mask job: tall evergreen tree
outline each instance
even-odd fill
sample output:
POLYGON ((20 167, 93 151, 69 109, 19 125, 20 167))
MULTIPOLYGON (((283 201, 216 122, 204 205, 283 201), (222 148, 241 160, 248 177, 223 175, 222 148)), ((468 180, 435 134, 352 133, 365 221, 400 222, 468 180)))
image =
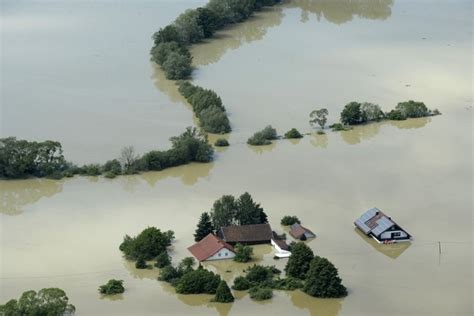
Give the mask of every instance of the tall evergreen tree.
POLYGON ((214 302, 229 303, 234 301, 234 298, 227 284, 224 280, 221 280, 217 288, 215 296, 213 300, 214 302))
POLYGON ((235 218, 236 222, 240 225, 258 224, 267 222, 267 216, 264 212, 263 208, 259 204, 254 202, 251 196, 248 192, 243 193, 236 202, 236 209, 235 218))
POLYGON ((339 278, 337 269, 328 259, 317 256, 311 260, 310 267, 306 275, 306 281, 303 290, 308 294, 315 297, 332 298, 342 297, 347 295, 347 289, 341 284, 342 280, 339 278))
POLYGON ((285 271, 287 275, 295 278, 304 279, 309 269, 310 262, 314 257, 313 251, 303 242, 299 242, 291 247, 291 254, 285 267, 285 271))
POLYGON ((212 224, 211 219, 208 213, 204 212, 205 213, 202 213, 196 229, 194 235, 195 241, 199 241, 201 240, 209 234, 214 232, 214 228, 212 224))

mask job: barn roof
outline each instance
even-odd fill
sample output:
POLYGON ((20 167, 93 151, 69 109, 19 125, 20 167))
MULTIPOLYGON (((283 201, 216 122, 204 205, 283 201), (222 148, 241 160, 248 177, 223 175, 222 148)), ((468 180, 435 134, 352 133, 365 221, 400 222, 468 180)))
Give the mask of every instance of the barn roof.
POLYGON ((303 226, 298 223, 294 223, 296 224, 291 225, 291 228, 289 232, 291 236, 292 236, 297 239, 299 239, 303 234, 308 233, 314 236, 316 235, 310 230, 303 226))
POLYGON ((368 210, 357 219, 354 224, 366 234, 372 233, 373 235, 378 236, 396 224, 391 218, 386 215, 380 210, 375 207, 368 210))
POLYGON ((248 225, 232 226, 222 227, 220 231, 220 236, 227 242, 255 242, 270 241, 272 238, 272 232, 271 228, 269 224, 254 224, 252 225, 248 225))
POLYGON ((226 248, 234 253, 233 247, 225 242, 221 239, 217 237, 212 234, 208 234, 207 236, 202 239, 202 240, 191 246, 187 248, 198 261, 203 261, 215 254, 222 249, 226 248))

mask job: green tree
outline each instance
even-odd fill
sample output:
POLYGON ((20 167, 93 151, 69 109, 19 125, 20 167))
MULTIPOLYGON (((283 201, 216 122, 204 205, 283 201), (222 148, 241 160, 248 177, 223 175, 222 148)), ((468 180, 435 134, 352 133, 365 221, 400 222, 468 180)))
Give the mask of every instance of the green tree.
POLYGON ((288 226, 290 226, 296 223, 301 223, 297 216, 284 216, 281 220, 281 225, 288 226))
POLYGON ((137 260, 135 264, 135 268, 138 269, 147 269, 148 267, 148 266, 143 256, 140 256, 137 260))
POLYGON ((204 37, 204 32, 201 25, 199 24, 200 20, 200 14, 197 10, 189 9, 183 13, 178 16, 174 23, 181 43, 190 44, 195 43, 201 41, 204 37))
POLYGON ((215 141, 214 146, 219 147, 225 147, 229 146, 229 142, 226 140, 228 139, 220 138, 215 141))
POLYGON ((289 258, 285 267, 285 271, 287 275, 295 278, 304 279, 306 274, 309 269, 309 265, 314 256, 313 252, 306 244, 302 242, 297 242, 291 249, 291 255, 289 258))
POLYGON ((315 297, 334 298, 343 297, 347 295, 347 289, 342 284, 342 282, 338 275, 338 272, 334 265, 328 260, 322 257, 316 256, 311 262, 309 270, 306 276, 305 284, 303 290, 308 294, 315 297))
POLYGON ((350 125, 354 125, 363 123, 366 121, 361 110, 361 104, 357 102, 350 102, 350 103, 346 105, 341 113, 341 115, 340 119, 343 124, 350 125))
POLYGON ((231 195, 223 195, 221 198, 214 202, 212 209, 210 213, 213 225, 213 226, 217 231, 222 227, 229 226, 234 223, 234 218, 236 211, 236 203, 235 198, 231 195))
POLYGON ((192 257, 186 257, 181 260, 181 261, 178 268, 178 271, 183 274, 193 271, 192 267, 195 263, 195 259, 192 257))
POLYGON ((423 102, 418 102, 411 100, 410 100, 406 102, 402 102, 398 103, 394 110, 396 110, 400 111, 403 116, 407 118, 411 118, 424 117, 430 115, 430 112, 426 106, 423 102))
POLYGON ((148 227, 135 237, 125 236, 123 241, 119 248, 125 255, 128 259, 137 260, 141 257, 145 260, 151 260, 155 258, 164 251, 166 253, 167 247, 171 245, 171 241, 174 239, 174 235, 172 231, 163 232, 155 227, 148 227))
POLYGON ((172 41, 173 42, 165 42, 161 43, 157 46, 153 47, 151 53, 153 61, 162 66, 172 52, 176 52, 180 55, 186 56, 191 59, 191 55, 188 49, 180 43, 172 41))
POLYGON ((234 261, 239 262, 249 262, 252 258, 253 252, 253 248, 249 246, 245 246, 240 244, 237 244, 234 248, 235 252, 235 256, 233 259, 234 261))
POLYGON ((290 139, 298 139, 303 137, 303 136, 296 128, 292 128, 292 129, 285 133, 284 136, 285 138, 290 139))
POLYGON ((231 292, 230 289, 227 284, 224 280, 221 280, 217 288, 215 296, 213 300, 214 302, 229 303, 234 301, 234 297, 231 292))
POLYGON ((111 279, 105 284, 100 286, 99 289, 99 293, 107 295, 119 294, 124 292, 125 290, 124 286, 123 285, 123 280, 119 280, 111 279))
POLYGON ((18 300, 13 299, 9 301, 4 305, 0 305, 0 315, 11 316, 23 315, 30 316, 47 316, 56 315, 54 316, 71 315, 76 311, 74 305, 68 303, 69 300, 66 294, 62 289, 56 288, 44 288, 38 292, 31 290, 24 292, 18 300))
POLYGON ((175 42, 180 42, 180 38, 176 26, 172 25, 168 25, 163 28, 162 28, 152 36, 155 44, 155 46, 157 46, 161 43, 174 41, 175 42))
POLYGON ((209 234, 213 234, 214 232, 214 228, 212 224, 211 219, 208 213, 204 212, 205 213, 202 213, 196 229, 195 231, 194 238, 196 242, 201 240, 209 234))
POLYGON ((216 30, 218 26, 219 22, 219 18, 213 11, 206 7, 200 7, 196 9, 196 10, 198 14, 197 22, 200 26, 202 29, 204 37, 207 38, 212 36, 216 30))
POLYGON ((202 268, 198 268, 198 269, 190 271, 182 276, 179 280, 176 285, 176 289, 177 293, 184 294, 215 294, 218 286, 220 282, 220 277, 212 272, 202 268))
POLYGON ((249 289, 249 297, 253 299, 259 301, 271 299, 273 296, 273 292, 271 288, 267 287, 256 286, 249 289))
POLYGON ((158 280, 168 282, 172 282, 180 277, 180 273, 179 272, 176 268, 171 265, 167 265, 160 270, 160 274, 159 275, 158 280))
POLYGON ((160 253, 156 258, 155 266, 158 268, 163 268, 167 266, 171 265, 171 259, 167 251, 163 251, 165 252, 160 253))
POLYGON ((259 204, 254 202, 251 196, 248 192, 246 192, 240 196, 235 203, 236 211, 234 217, 236 222, 240 225, 259 224, 267 222, 267 216, 264 212, 263 208, 259 204))
POLYGON ((245 276, 239 276, 234 279, 234 283, 232 287, 235 290, 243 291, 244 290, 248 290, 250 287, 250 283, 245 276))
POLYGON ((192 57, 185 55, 179 53, 175 51, 169 53, 165 61, 163 62, 162 67, 165 73, 167 79, 174 80, 186 79, 191 75, 192 69, 192 57))
POLYGON ((323 109, 318 109, 311 112, 310 115, 310 122, 309 120, 311 126, 318 124, 323 130, 327 121, 328 110, 325 108, 321 108, 323 109))
POLYGON ((367 121, 378 121, 384 118, 385 116, 379 105, 367 102, 365 102, 361 104, 361 109, 362 115, 365 119, 367 121))
POLYGON ((121 164, 120 163, 117 159, 112 159, 114 160, 110 160, 105 163, 102 168, 104 173, 108 173, 109 172, 115 175, 120 175, 122 172, 121 164))

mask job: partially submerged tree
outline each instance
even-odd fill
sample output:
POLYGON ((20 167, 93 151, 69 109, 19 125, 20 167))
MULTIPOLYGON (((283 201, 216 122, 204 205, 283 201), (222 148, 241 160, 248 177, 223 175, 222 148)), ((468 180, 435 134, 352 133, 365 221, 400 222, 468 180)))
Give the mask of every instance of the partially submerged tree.
POLYGON ((239 262, 248 262, 252 259, 253 249, 252 247, 243 245, 241 244, 237 244, 234 248, 235 252, 235 256, 233 259, 234 261, 239 262))
POLYGON ((125 172, 126 173, 132 173, 136 172, 137 162, 139 160, 139 156, 138 153, 137 155, 133 146, 127 146, 121 149, 120 161, 122 165, 125 172))
POLYGON ((322 129, 324 129, 324 127, 327 121, 328 110, 325 108, 321 108, 323 109, 318 109, 311 112, 310 115, 310 125, 314 126, 314 125, 318 124, 321 128, 322 129))
POLYGON ((69 300, 66 294, 62 289, 56 288, 44 288, 38 292, 31 290, 24 292, 18 300, 14 299, 9 300, 6 304, 0 306, 0 315, 11 316, 18 316, 22 315, 29 316, 48 316, 52 315, 57 316, 73 315, 75 313, 75 309, 74 305, 68 303, 69 300))
POLYGON ((236 204, 235 220, 239 225, 243 225, 258 224, 267 223, 267 216, 264 211, 262 207, 258 203, 254 202, 251 196, 247 191, 237 199, 236 204))
POLYGON ((167 247, 171 245, 171 242, 174 238, 174 233, 171 231, 163 232, 155 227, 148 227, 135 237, 125 236, 123 241, 119 248, 129 260, 138 260, 139 258, 143 258, 143 260, 152 260, 163 252, 166 252, 167 247))
POLYGON ((285 271, 287 275, 295 278, 304 279, 308 270, 309 270, 309 265, 311 261, 314 257, 313 251, 306 244, 302 242, 298 242, 293 246, 291 248, 291 254, 285 267, 285 271))
POLYGON ((234 218, 236 211, 236 207, 235 198, 231 195, 223 195, 219 200, 215 201, 213 207, 211 211, 211 217, 214 229, 218 230, 222 227, 229 226, 234 223, 234 218))
POLYGON ((100 286, 99 289, 99 293, 106 295, 110 295, 124 293, 125 289, 123 285, 123 280, 110 279, 106 284, 100 286))
POLYGON ((289 215, 285 216, 281 219, 281 225, 288 226, 290 226, 296 223, 301 223, 297 216, 287 216, 289 215))
POLYGON ((171 265, 171 259, 167 251, 163 251, 163 252, 159 254, 156 258, 155 266, 158 268, 163 268, 167 266, 171 265))
POLYGON ((310 267, 306 275, 306 280, 303 289, 306 293, 312 296, 326 298, 335 298, 347 296, 347 289, 342 285, 342 281, 338 275, 338 272, 334 265, 327 259, 322 257, 317 256, 310 262, 310 267))
POLYGON ((227 284, 224 280, 221 280, 217 288, 215 296, 213 300, 215 302, 225 303, 229 303, 234 301, 234 297, 231 292, 230 289, 227 284))
POLYGON ((361 110, 361 103, 359 103, 355 101, 351 102, 346 105, 341 113, 341 115, 340 119, 343 124, 350 125, 354 125, 363 123, 366 121, 361 110))

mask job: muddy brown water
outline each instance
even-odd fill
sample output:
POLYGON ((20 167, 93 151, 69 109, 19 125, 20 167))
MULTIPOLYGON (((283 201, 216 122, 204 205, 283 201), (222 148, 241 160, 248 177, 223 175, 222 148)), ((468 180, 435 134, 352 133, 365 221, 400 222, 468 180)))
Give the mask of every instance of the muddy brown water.
MULTIPOLYGON (((212 164, 192 164, 162 171, 108 179, 92 177, 78 177, 59 181, 40 179, 0 182, 0 304, 26 290, 53 286, 63 288, 77 308, 77 315, 274 315, 472 315, 472 60, 472 19, 469 1, 337 1, 295 1, 261 12, 247 22, 219 32, 218 39, 193 47, 196 83, 213 89, 224 99, 234 132, 226 136, 232 146, 218 150, 212 164), (264 207, 273 228, 283 233, 279 221, 284 214, 296 215, 319 236, 307 243, 315 252, 333 261, 350 293, 345 299, 316 299, 299 292, 275 291, 274 299, 262 303, 251 301, 245 292, 236 292, 237 301, 232 304, 211 303, 209 295, 177 295, 169 285, 156 281, 158 270, 137 270, 122 257, 118 247, 125 233, 134 235, 149 225, 174 230, 177 238, 171 252, 175 263, 186 256, 199 215, 223 194, 240 194, 247 191, 264 207), (380 103, 385 111, 406 99, 422 100, 431 108, 439 108, 442 116, 359 126, 350 131, 318 135, 308 127, 308 112, 323 105, 330 110, 329 122, 334 122, 344 104, 354 99, 380 103), (415 237, 412 243, 401 245, 380 245, 360 234, 351 224, 363 211, 372 206, 380 207, 415 237), (245 144, 248 135, 270 123, 282 134, 293 126, 311 134, 298 141, 280 140, 271 145, 257 148, 245 144), (97 287, 112 277, 125 280, 125 294, 108 298, 98 295, 97 287), (441 240, 442 254, 437 252, 441 240)), ((168 23, 186 8, 201 5, 204 1, 25 3, 2 1, 2 136, 13 135, 29 139, 57 139, 63 143, 67 157, 78 162, 96 162, 115 157, 123 145, 134 144, 139 152, 169 145, 167 139, 194 123, 192 112, 162 73, 147 60, 151 33, 157 28, 168 23)), ((223 261, 205 264, 229 282, 245 268, 245 264, 223 261)), ((275 261, 270 245, 255 246, 256 262, 283 268, 287 259, 275 261)))

